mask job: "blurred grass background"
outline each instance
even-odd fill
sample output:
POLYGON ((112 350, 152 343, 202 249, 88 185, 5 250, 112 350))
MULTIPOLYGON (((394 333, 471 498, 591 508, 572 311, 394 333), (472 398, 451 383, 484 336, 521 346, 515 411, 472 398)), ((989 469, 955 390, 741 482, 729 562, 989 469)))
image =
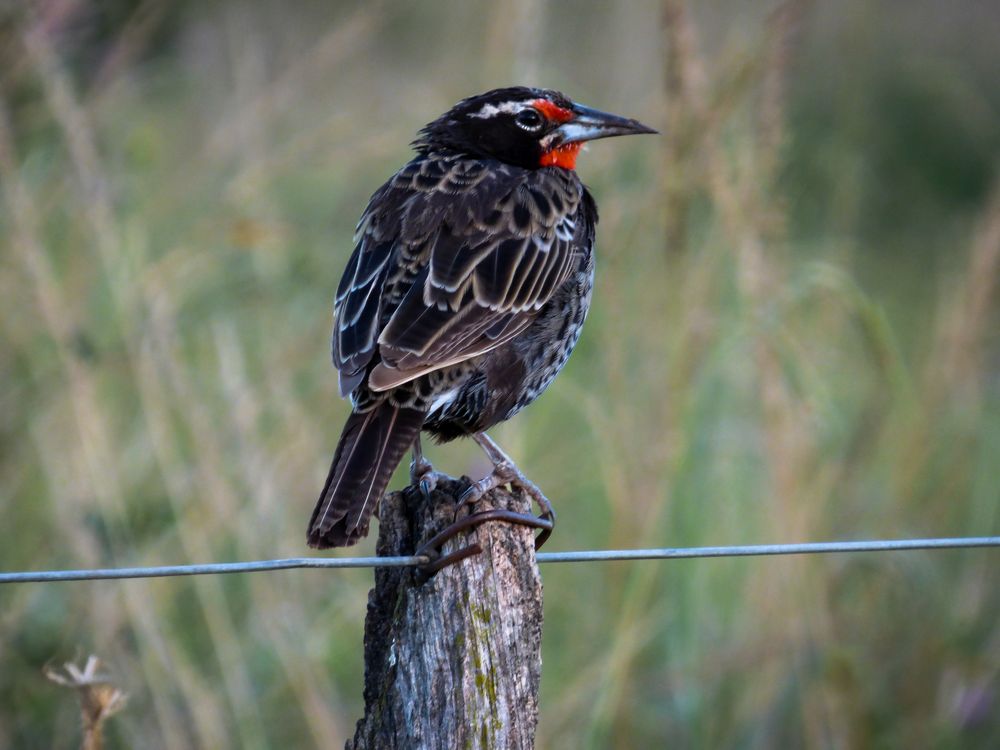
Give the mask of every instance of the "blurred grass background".
MULTIPOLYGON (((346 413, 327 357, 332 295, 350 250, 352 229, 371 192, 408 158, 414 132, 462 96, 514 82, 559 88, 579 101, 656 124, 665 135, 595 144, 579 164, 600 205, 598 282, 590 322, 572 362, 544 399, 495 434, 556 503, 561 522, 552 549, 721 544, 1000 533, 1000 86, 1000 11, 992 2, 604 2, 326 3, 68 1, 0 4, 0 564, 7 569, 163 564, 303 555, 306 521, 346 413)), ((540 748, 735 747, 1000 747, 1000 567, 993 551, 558 566, 548 567, 540 748)), ((42 678, 43 665, 92 650, 109 663, 130 704, 108 727, 110 747, 183 748, 339 747, 361 713, 362 624, 370 570, 0 588, 0 747, 75 747, 78 716, 73 700, 42 678)), ((456 474, 482 467, 474 445, 433 449, 435 464, 456 474)))

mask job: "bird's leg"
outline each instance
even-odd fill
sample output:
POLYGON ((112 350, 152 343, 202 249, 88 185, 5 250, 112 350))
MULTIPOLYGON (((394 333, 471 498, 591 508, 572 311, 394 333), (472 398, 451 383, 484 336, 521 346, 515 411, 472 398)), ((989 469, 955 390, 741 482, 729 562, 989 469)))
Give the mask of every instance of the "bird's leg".
MULTIPOLYGON (((540 519, 549 523, 554 528, 556 516, 553 506, 537 485, 527 478, 514 462, 493 439, 483 432, 473 434, 474 439, 494 465, 493 471, 482 479, 472 484, 459 499, 459 507, 474 504, 487 492, 505 484, 520 488, 538 504, 542 511, 540 519)), ((551 527, 540 535, 536 548, 545 541, 551 532, 551 527)))
POLYGON ((442 475, 434 469, 431 463, 423 454, 420 436, 418 435, 412 447, 412 460, 410 466, 410 480, 412 485, 418 486, 425 499, 429 501, 431 492, 435 489, 438 479, 442 475))
MULTIPOLYGON (((456 509, 456 520, 421 546, 414 554, 427 557, 430 561, 418 569, 418 581, 423 582, 443 568, 482 551, 481 545, 474 543, 444 555, 440 552, 444 544, 462 532, 486 522, 499 520, 540 529, 534 544, 536 550, 540 548, 551 534, 555 524, 555 513, 551 504, 537 486, 524 475, 509 456, 484 432, 472 435, 494 465, 494 470, 480 481, 474 483, 459 497, 456 509), (543 511, 539 517, 502 508, 497 508, 471 513, 460 519, 457 515, 463 506, 475 504, 487 491, 509 483, 513 487, 519 487, 537 502, 543 511)), ((414 448, 414 468, 423 460, 417 442, 414 448)))
MULTIPOLYGON (((551 504, 538 487, 525 476, 497 443, 484 433, 479 433, 472 435, 494 465, 494 470, 481 480, 472 484, 459 498, 456 507, 456 520, 421 546, 414 554, 428 557, 429 561, 418 570, 418 580, 425 581, 446 566, 482 551, 481 545, 475 543, 443 555, 440 551, 445 543, 460 533, 486 522, 498 520, 540 529, 540 533, 535 539, 535 550, 539 549, 549 537, 555 524, 555 513, 551 504), (520 488, 536 501, 542 509, 541 517, 500 508, 471 513, 458 520, 457 515, 463 506, 475 504, 487 491, 508 483, 520 488)), ((418 445, 415 449, 415 465, 419 458, 418 445)))

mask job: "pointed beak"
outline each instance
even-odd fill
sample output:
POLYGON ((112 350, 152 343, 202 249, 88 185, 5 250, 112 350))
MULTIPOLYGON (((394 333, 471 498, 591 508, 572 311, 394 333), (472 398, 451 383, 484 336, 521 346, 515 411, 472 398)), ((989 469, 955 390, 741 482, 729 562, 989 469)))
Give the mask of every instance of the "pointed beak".
POLYGON ((574 117, 547 135, 543 140, 543 147, 553 148, 569 144, 616 136, 639 134, 654 134, 658 131, 635 120, 608 113, 574 103, 572 110, 574 117))

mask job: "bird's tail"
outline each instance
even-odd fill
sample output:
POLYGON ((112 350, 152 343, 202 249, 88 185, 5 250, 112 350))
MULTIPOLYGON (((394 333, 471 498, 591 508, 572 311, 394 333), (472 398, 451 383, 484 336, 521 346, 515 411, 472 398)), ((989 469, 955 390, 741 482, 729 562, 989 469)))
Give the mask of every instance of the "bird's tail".
POLYGON ((381 498, 391 476, 404 454, 413 444, 421 428, 426 413, 422 410, 394 406, 387 399, 372 410, 351 414, 342 432, 326 482, 310 521, 308 531, 308 543, 311 547, 322 548, 352 545, 367 534, 370 516, 381 498))

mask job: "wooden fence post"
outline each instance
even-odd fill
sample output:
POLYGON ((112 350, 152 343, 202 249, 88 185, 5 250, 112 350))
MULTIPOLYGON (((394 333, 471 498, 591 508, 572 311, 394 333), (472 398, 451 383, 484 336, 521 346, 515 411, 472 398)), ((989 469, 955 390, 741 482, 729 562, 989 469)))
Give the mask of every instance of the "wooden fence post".
MULTIPOLYGON (((519 750, 533 749, 538 713, 537 695, 541 671, 542 587, 534 552, 532 529, 494 520, 457 537, 445 546, 445 553, 477 541, 484 551, 445 568, 421 585, 417 571, 409 568, 377 568, 375 587, 370 591, 365 630, 365 712, 346 750, 398 750, 416 748, 519 750)), ((378 555, 407 555, 453 520, 455 497, 467 484, 454 480, 440 481, 429 502, 413 487, 385 496, 379 512, 378 555)), ((486 495, 476 509, 503 508, 526 513, 528 502, 499 489, 486 495)))

